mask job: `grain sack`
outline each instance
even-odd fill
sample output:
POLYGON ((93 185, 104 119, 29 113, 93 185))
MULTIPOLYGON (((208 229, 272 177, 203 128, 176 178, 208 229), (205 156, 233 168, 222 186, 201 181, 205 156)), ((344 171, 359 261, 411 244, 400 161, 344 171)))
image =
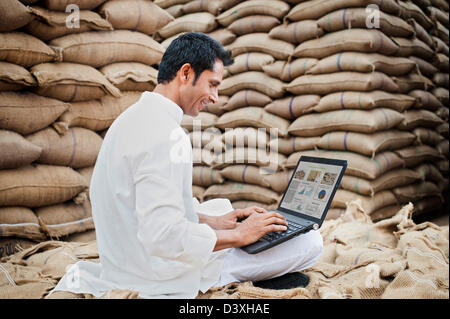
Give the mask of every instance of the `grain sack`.
POLYGON ((224 114, 218 119, 215 125, 221 129, 232 128, 247 126, 266 129, 268 133, 280 136, 286 136, 290 122, 280 117, 267 112, 263 108, 257 107, 244 107, 224 114))
POLYGON ((46 42, 65 35, 76 33, 80 33, 88 31, 104 31, 113 30, 112 25, 95 12, 87 10, 80 10, 77 15, 78 20, 72 19, 74 15, 72 11, 62 12, 49 11, 43 8, 36 6, 30 8, 32 13, 36 18, 24 28, 30 34, 41 40, 46 42))
POLYGON ((184 4, 180 5, 182 9, 181 8, 182 13, 186 14, 198 12, 202 12, 209 11, 208 6, 211 1, 207 1, 207 2, 200 0, 193 0, 195 1, 190 1, 184 4))
POLYGON ((122 97, 117 98, 107 95, 103 96, 101 99, 82 102, 77 102, 71 103, 70 109, 63 113, 55 123, 53 123, 53 127, 61 134, 64 134, 71 127, 83 127, 95 131, 100 131, 108 128, 119 115, 129 107, 138 101, 141 95, 141 92, 128 91, 122 93, 122 97))
POLYGON ((449 30, 443 25, 439 22, 437 20, 436 25, 435 34, 448 45, 449 43, 449 30))
POLYGON ((0 43, 2 44, 0 47, 0 61, 4 61, 20 65, 26 68, 41 63, 58 60, 61 60, 57 53, 43 42, 36 38, 27 34, 20 32, 11 32, 9 33, 0 33, 0 43))
POLYGON ((423 181, 431 181, 435 183, 436 184, 438 184, 444 181, 445 179, 441 173, 437 168, 436 166, 430 163, 423 163, 413 169, 417 172, 421 177, 423 181))
POLYGON ((430 63, 422 59, 417 57, 412 56, 407 58, 412 61, 416 64, 416 70, 417 68, 420 72, 422 74, 429 78, 432 78, 434 73, 438 72, 439 71, 437 67, 436 67, 430 63))
POLYGON ((272 149, 277 149, 281 153, 285 155, 289 155, 295 152, 305 150, 311 150, 315 149, 318 144, 320 137, 299 137, 293 136, 295 137, 291 137, 271 139, 268 146, 272 149))
MULTIPOLYGON (((76 170, 83 178, 87 186, 90 187, 90 184, 94 168, 94 166, 90 166, 90 167, 81 168, 76 170)), ((89 195, 89 189, 86 191, 87 195, 87 200, 90 200, 89 195)))
POLYGON ((124 30, 117 30, 113 31, 91 31, 78 34, 68 35, 50 41, 50 45, 61 48, 64 62, 72 62, 89 65, 96 68, 117 62, 138 62, 150 65, 157 64, 161 59, 165 50, 160 44, 147 35, 136 31, 124 30))
POLYGON ((440 71, 445 72, 449 69, 449 56, 441 53, 437 53, 436 56, 435 60, 433 62, 440 71))
POLYGON ((56 120, 57 118, 69 108, 69 104, 57 100, 39 96, 28 92, 0 92, 0 129, 12 130, 21 134, 28 134, 46 127, 56 120))
POLYGON ((193 148, 202 148, 210 151, 214 151, 214 153, 219 153, 225 149, 225 145, 222 141, 222 135, 221 131, 217 128, 212 127, 202 131, 198 130, 189 133, 189 137, 193 148))
POLYGON ((446 106, 449 106, 449 90, 444 88, 438 87, 433 89, 432 89, 431 93, 442 103, 446 106))
POLYGON ((414 108, 421 109, 426 109, 430 111, 436 111, 442 107, 443 107, 443 105, 432 93, 422 90, 413 90, 408 93, 408 94, 416 99, 416 101, 413 106, 414 108))
POLYGON ((362 178, 349 175, 344 175, 341 181, 340 185, 343 189, 351 191, 357 194, 372 196, 377 193, 383 190, 391 189, 395 187, 408 185, 412 183, 417 182, 421 180, 421 175, 417 172, 413 170, 409 169, 400 168, 389 171, 384 174, 373 180, 369 180, 362 178))
POLYGON ((400 7, 399 16, 405 20, 412 18, 416 20, 419 23, 427 30, 431 29, 434 25, 433 21, 428 17, 425 14, 417 5, 411 2, 404 2, 402 1, 398 3, 399 7, 400 7))
POLYGON ((289 10, 290 8, 288 4, 280 1, 256 0, 250 2, 248 1, 242 2, 234 6, 226 11, 222 13, 216 18, 219 23, 224 26, 228 26, 236 20, 247 16, 254 15, 267 15, 282 19, 289 10))
POLYGON ((100 98, 106 94, 117 97, 121 96, 120 91, 115 87, 97 70, 87 65, 63 62, 64 63, 45 63, 36 65, 31 68, 31 72, 37 79, 39 87, 34 90, 37 94, 69 102, 84 101, 100 98))
POLYGON ((414 29, 415 35, 417 37, 425 43, 431 48, 435 46, 434 43, 432 35, 427 32, 422 26, 413 19, 409 19, 408 21, 414 29))
POLYGON ((384 73, 388 75, 401 75, 409 73, 415 67, 415 63, 409 59, 398 57, 389 57, 376 53, 366 53, 342 52, 322 59, 306 72, 308 74, 317 74, 332 73, 342 71, 350 71, 367 73, 376 71, 384 73))
POLYGON ((264 181, 266 181, 269 185, 269 187, 278 193, 282 194, 286 190, 292 175, 293 171, 294 170, 285 170, 287 171, 282 171, 276 172, 272 174, 268 174, 264 175, 264 181))
POLYGON ((282 169, 286 161, 286 157, 284 155, 271 151, 267 152, 266 149, 247 147, 237 147, 235 148, 228 148, 220 154, 217 154, 214 160, 213 168, 220 169, 230 165, 241 164, 252 164, 260 167, 260 173, 272 173, 282 169))
POLYGON ((206 33, 214 30, 217 26, 214 16, 208 12, 201 12, 195 13, 187 14, 177 18, 166 25, 158 31, 157 30, 157 35, 165 39, 169 38, 182 32, 199 32, 206 33))
POLYGON ((204 195, 204 199, 207 200, 214 198, 227 198, 231 201, 240 200, 249 200, 263 203, 268 204, 273 204, 277 202, 279 195, 273 191, 269 189, 260 186, 233 182, 234 183, 229 182, 219 185, 213 185, 206 189, 204 195))
POLYGON ((280 116, 288 120, 293 120, 304 114, 311 113, 316 105, 320 102, 320 95, 298 95, 296 96, 289 96, 279 99, 275 100, 271 103, 267 104, 264 108, 267 112, 280 116))
POLYGON ((381 208, 386 206, 398 204, 396 198, 392 192, 388 190, 383 190, 371 197, 367 196, 359 195, 350 191, 338 189, 332 202, 330 207, 337 208, 346 208, 348 202, 355 200, 361 200, 361 205, 365 213, 369 215, 381 208))
POLYGON ((203 130, 214 126, 218 120, 218 118, 216 115, 203 111, 202 111, 195 117, 193 117, 189 115, 183 114, 182 120, 180 126, 181 124, 181 127, 189 131, 198 130, 203 130))
POLYGON ((219 95, 218 100, 219 101, 215 103, 211 102, 205 105, 203 110, 209 113, 215 114, 215 115, 219 116, 223 114, 225 112, 224 107, 228 102, 229 98, 228 96, 224 95, 219 95))
POLYGON ((437 132, 433 129, 429 129, 418 127, 413 130, 412 133, 417 137, 417 141, 421 144, 425 144, 433 146, 435 146, 445 139, 444 138, 443 136, 442 136, 437 132))
POLYGON ((395 55, 399 49, 398 45, 380 31, 373 29, 349 29, 326 34, 320 38, 306 41, 296 47, 293 54, 296 57, 304 57, 323 58, 339 52, 349 51, 353 51, 369 53, 379 53, 385 55, 395 55))
MULTIPOLYGON (((350 28, 367 28, 368 12, 366 8, 347 8, 332 12, 320 18, 316 23, 319 27, 327 32, 334 32, 350 28)), ((387 14, 381 11, 379 11, 377 15, 377 29, 389 36, 409 37, 413 35, 414 31, 413 27, 404 20, 395 16, 387 14)))
POLYGON ((367 134, 347 131, 345 132, 334 131, 327 133, 321 137, 317 144, 318 147, 324 149, 346 151, 350 151, 373 157, 377 153, 382 151, 399 149, 411 145, 416 140, 416 136, 409 132, 394 130, 388 130, 367 134))
POLYGON ((38 219, 32 210, 28 208, 22 207, 0 207, 0 236, 5 237, 16 236, 22 238, 26 238, 39 241, 41 240, 45 240, 46 236, 41 229, 38 219))
POLYGON ((285 168, 295 168, 301 155, 347 160, 348 164, 346 171, 346 174, 363 178, 373 180, 391 170, 396 168, 403 167, 404 163, 403 159, 393 152, 387 151, 378 154, 373 158, 351 152, 333 151, 318 150, 310 151, 302 151, 291 154, 286 161, 285 168))
POLYGON ((381 220, 389 218, 395 215, 403 207, 400 205, 390 205, 381 208, 375 211, 370 215, 371 219, 375 222, 377 222, 381 220))
POLYGON ((234 63, 226 68, 231 74, 235 74, 247 71, 263 71, 263 66, 271 64, 276 60, 270 55, 265 53, 255 52, 247 52, 249 53, 240 54, 234 58, 234 63))
POLYGON ((78 127, 70 128, 65 134, 61 136, 51 126, 40 131, 27 136, 25 139, 43 149, 36 163, 53 165, 68 166, 74 168, 88 167, 94 165, 103 140, 99 135, 92 131, 84 128, 78 127))
POLYGON ((434 20, 438 20, 441 24, 446 25, 450 24, 449 23, 449 21, 448 10, 444 10, 448 12, 445 12, 443 11, 438 8, 430 6, 426 8, 429 14, 430 18, 434 20))
POLYGON ((446 140, 441 141, 436 147, 440 154, 443 155, 448 159, 449 157, 449 142, 446 138, 446 140))
POLYGON ((316 114, 307 114, 302 116, 297 119, 289 126, 288 131, 290 134, 300 136, 317 136, 331 131, 342 130, 364 133, 371 133, 383 130, 387 130, 392 128, 399 124, 403 119, 402 114, 394 110, 382 108, 378 108, 373 110, 339 110, 316 114))
POLYGON ((144 0, 113 0, 105 2, 98 10, 99 14, 103 17, 116 29, 126 29, 138 31, 147 34, 153 34, 175 19, 171 15, 152 2, 144 0))
POLYGON ((395 55, 402 57, 416 56, 427 60, 431 59, 434 54, 433 50, 427 45, 422 41, 417 38, 414 38, 392 37, 392 40, 397 44, 398 50, 395 55))
POLYGON ((391 0, 387 1, 379 0, 343 0, 339 1, 329 0, 314 0, 312 1, 305 1, 298 4, 290 10, 286 18, 290 21, 297 21, 309 19, 318 19, 324 16, 328 13, 334 11, 345 8, 356 7, 366 7, 371 4, 377 5, 380 9, 382 11, 387 13, 396 15, 400 9, 397 3, 391 0))
POLYGON ((222 108, 226 111, 231 111, 241 107, 250 106, 265 106, 273 100, 268 96, 258 91, 248 89, 244 89, 236 92, 231 96, 227 102, 222 108))
POLYGON ((416 146, 410 146, 400 149, 393 151, 403 159, 406 167, 414 167, 424 162, 436 161, 443 158, 439 151, 434 148, 427 145, 420 145, 416 146))
POLYGON ((26 25, 32 21, 34 17, 30 13, 30 9, 17 0, 4 0, 0 2, 0 32, 7 32, 12 31, 26 25))
POLYGON ((442 119, 441 119, 435 114, 427 110, 419 109, 421 110, 410 110, 403 112, 404 119, 402 121, 398 126, 399 129, 411 131, 417 127, 426 127, 433 128, 443 123, 442 119))
POLYGON ((407 95, 388 93, 389 92, 374 90, 376 91, 364 92, 352 92, 352 91, 332 93, 322 97, 319 103, 314 107, 314 111, 319 112, 324 112, 342 109, 371 109, 383 107, 389 108, 399 112, 402 112, 410 107, 415 103, 416 99, 407 95))
POLYGON ((406 94, 413 90, 429 90, 434 87, 433 82, 425 77, 419 74, 414 73, 410 73, 405 76, 396 76, 391 79, 397 84, 400 93, 406 94))
POLYGON ((42 207, 35 209, 36 216, 41 224, 43 231, 51 238, 57 238, 74 233, 81 232, 88 230, 94 229, 94 224, 91 211, 91 205, 89 201, 86 201, 78 205, 72 202, 42 207))
POLYGON ((442 206, 443 205, 441 196, 434 196, 432 197, 427 197, 417 201, 415 204, 414 211, 414 216, 418 216, 438 211, 442 206))
POLYGON ((324 33, 315 20, 305 20, 292 23, 285 23, 270 30, 269 37, 281 40, 295 44, 299 44, 305 41, 312 39, 321 37, 324 33))
POLYGON ((192 152, 193 156, 193 165, 198 165, 211 166, 215 164, 216 160, 216 154, 210 150, 206 148, 193 148, 192 152))
POLYGON ((399 187, 396 187, 392 190, 397 199, 399 203, 403 203, 414 202, 427 197, 440 195, 440 191, 434 183, 425 181, 426 182, 415 183, 399 187))
POLYGON ((36 81, 29 71, 21 66, 14 64, 0 61, 0 91, 17 91, 22 89, 27 86, 33 86, 37 85, 36 81))
POLYGON ((254 71, 249 71, 234 75, 223 80, 219 88, 219 94, 232 95, 237 92, 245 89, 256 90, 272 98, 277 98, 282 96, 284 92, 284 84, 279 80, 271 77, 262 72, 254 71))
POLYGON ((86 232, 75 233, 68 235, 65 239, 65 241, 72 242, 81 242, 85 243, 96 240, 96 234, 95 229, 91 229, 93 230, 84 231, 86 232))
POLYGON ((436 86, 444 87, 448 89, 449 87, 449 74, 447 73, 442 73, 438 72, 440 73, 435 73, 432 78, 433 82, 437 85, 436 86))
POLYGON ((42 148, 30 142, 25 139, 19 134, 12 131, 4 130, 0 129, 0 149, 2 150, 0 156, 0 169, 6 169, 15 168, 29 164, 34 161, 38 159, 42 151, 42 148))
POLYGON ((242 35, 250 33, 269 32, 273 28, 280 24, 280 21, 276 18, 272 16, 262 15, 251 15, 237 20, 230 24, 227 29, 237 35, 242 35))
POLYGON ((345 210, 346 209, 340 208, 329 208, 325 218, 325 220, 333 220, 337 219, 344 214, 345 210))
POLYGON ((157 84, 157 77, 158 71, 152 67, 141 63, 133 62, 118 62, 120 63, 115 63, 99 68, 100 72, 104 74, 106 78, 110 82, 121 91, 153 91, 153 90, 157 84))
POLYGON ((194 166, 193 169, 193 184, 198 186, 207 187, 213 184, 220 184, 224 182, 224 180, 219 170, 216 170, 206 166, 194 166))
POLYGON ((253 184, 268 188, 271 186, 265 179, 265 174, 261 174, 260 170, 258 166, 250 165, 232 165, 224 168, 220 171, 222 176, 229 180, 234 182, 238 182, 248 184, 253 184))
POLYGON ((436 111, 436 115, 438 115, 443 121, 448 123, 450 115, 449 113, 449 109, 443 106, 436 111))
POLYGON ((28 165, 16 169, 0 170, 0 206, 16 206, 37 207, 59 203, 69 200, 87 188, 87 186, 81 175, 68 167, 44 165, 28 165))
POLYGON ((211 37, 220 43, 224 46, 225 46, 231 43, 236 39, 236 35, 230 31, 226 29, 222 28, 219 28, 207 34, 211 37))
POLYGON ((282 60, 286 60, 293 54, 294 50, 294 45, 288 42, 271 38, 269 36, 267 33, 253 33, 239 36, 236 40, 226 47, 227 50, 231 51, 233 57, 248 52, 261 52, 266 53, 272 56, 276 59, 282 60))
POLYGON ((16 253, 24 249, 26 249, 36 244, 37 244, 37 242, 30 240, 18 237, 0 237, 0 258, 8 256, 16 253))
POLYGON ((75 5, 80 9, 89 9, 87 10, 93 9, 97 7, 107 0, 44 0, 44 6, 50 10, 61 11, 65 11, 69 5, 75 5))
POLYGON ((238 209, 245 209, 250 207, 254 207, 254 206, 262 208, 268 211, 275 210, 279 207, 278 206, 275 202, 275 204, 268 204, 255 201, 237 200, 232 202, 232 205, 235 210, 238 209))
POLYGON ((197 185, 193 185, 192 187, 193 193, 193 197, 197 198, 201 203, 203 200, 203 195, 205 191, 205 188, 201 187, 197 185))
POLYGON ((231 129, 226 129, 222 136, 223 142, 228 146, 245 147, 243 146, 255 147, 265 149, 270 139, 268 132, 264 129, 258 129, 251 127, 238 127, 231 129))
POLYGON ((153 2, 159 6, 164 9, 176 5, 188 3, 191 0, 156 0, 153 2))
POLYGON ((305 73, 319 61, 313 58, 299 58, 291 62, 287 61, 277 61, 271 64, 267 64, 262 67, 265 73, 266 73, 272 77, 278 78, 283 81, 289 82, 302 75, 307 74, 305 73))

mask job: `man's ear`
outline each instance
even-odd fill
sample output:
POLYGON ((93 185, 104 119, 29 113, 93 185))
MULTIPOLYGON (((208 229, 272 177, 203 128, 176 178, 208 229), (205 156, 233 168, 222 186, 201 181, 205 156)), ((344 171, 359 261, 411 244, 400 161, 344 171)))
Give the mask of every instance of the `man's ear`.
POLYGON ((186 64, 183 64, 179 71, 179 75, 180 80, 182 83, 186 83, 189 82, 191 75, 192 77, 193 70, 190 64, 188 63, 184 63, 186 64))

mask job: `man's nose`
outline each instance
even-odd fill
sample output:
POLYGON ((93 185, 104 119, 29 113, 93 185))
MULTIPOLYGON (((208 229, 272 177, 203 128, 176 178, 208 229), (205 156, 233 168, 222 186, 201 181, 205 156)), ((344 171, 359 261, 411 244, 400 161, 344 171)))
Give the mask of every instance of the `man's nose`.
POLYGON ((218 90, 217 88, 213 88, 213 89, 209 97, 210 102, 215 103, 219 102, 218 101, 218 90))

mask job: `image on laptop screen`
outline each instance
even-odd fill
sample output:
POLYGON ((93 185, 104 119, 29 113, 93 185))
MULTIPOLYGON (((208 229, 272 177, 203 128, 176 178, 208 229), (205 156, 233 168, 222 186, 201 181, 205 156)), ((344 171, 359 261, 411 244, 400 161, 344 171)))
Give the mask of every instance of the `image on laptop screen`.
POLYGON ((289 185, 280 207, 296 212, 316 218, 321 218, 331 194, 337 182, 343 166, 301 161, 300 162, 289 185))

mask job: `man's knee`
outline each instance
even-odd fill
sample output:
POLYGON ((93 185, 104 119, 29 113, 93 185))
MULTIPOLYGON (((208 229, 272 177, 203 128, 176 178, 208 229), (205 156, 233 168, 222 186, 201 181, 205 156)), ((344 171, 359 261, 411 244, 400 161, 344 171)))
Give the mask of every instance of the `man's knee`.
POLYGON ((323 250, 323 240, 319 230, 313 230, 306 234, 307 236, 307 249, 306 255, 305 262, 303 265, 303 268, 307 268, 311 267, 315 264, 316 264, 320 257, 321 257, 323 250))

